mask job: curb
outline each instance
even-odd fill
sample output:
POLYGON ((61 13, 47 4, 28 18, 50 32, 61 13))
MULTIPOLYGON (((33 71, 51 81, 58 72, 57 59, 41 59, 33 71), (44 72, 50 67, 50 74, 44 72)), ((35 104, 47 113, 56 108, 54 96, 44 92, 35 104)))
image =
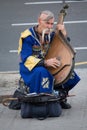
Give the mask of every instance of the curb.
POLYGON ((3 71, 1 72, 0 73, 1 74, 19 74, 19 71, 3 71))

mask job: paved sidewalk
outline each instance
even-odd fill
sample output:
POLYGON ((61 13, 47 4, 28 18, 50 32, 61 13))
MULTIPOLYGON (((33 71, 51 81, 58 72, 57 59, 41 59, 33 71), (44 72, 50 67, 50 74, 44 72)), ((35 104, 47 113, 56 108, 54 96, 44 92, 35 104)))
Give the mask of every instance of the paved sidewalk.
MULTIPOLYGON (((72 108, 69 110, 63 110, 62 114, 60 117, 52 118, 48 118, 44 120, 41 121, 36 119, 22 119, 20 115, 20 110, 11 110, 1 104, 0 105, 0 129, 3 130, 25 130, 23 129, 30 130, 65 130, 87 130, 87 82, 87 69, 76 69, 76 72, 80 75, 81 79, 81 80, 75 88, 70 91, 70 94, 75 94, 76 96, 68 98, 68 102, 72 105, 72 108)), ((18 87, 18 83, 19 77, 20 77, 18 73, 0 73, 0 95, 3 94, 12 94, 17 87, 18 87)))

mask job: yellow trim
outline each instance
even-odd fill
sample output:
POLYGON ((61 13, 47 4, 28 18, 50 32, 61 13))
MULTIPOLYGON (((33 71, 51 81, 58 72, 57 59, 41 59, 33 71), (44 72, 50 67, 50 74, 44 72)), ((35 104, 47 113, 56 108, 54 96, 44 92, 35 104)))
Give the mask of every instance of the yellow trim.
POLYGON ((19 41, 18 54, 20 54, 22 47, 22 38, 26 38, 27 36, 31 35, 31 33, 28 29, 23 32, 21 34, 19 41))
POLYGON ((25 38, 30 35, 31 35, 31 33, 27 28, 25 31, 21 33, 21 37, 24 38, 25 38))
POLYGON ((31 71, 41 59, 37 58, 36 58, 33 56, 29 56, 26 61, 24 65, 31 71))
POLYGON ((86 62, 81 62, 75 63, 75 66, 87 64, 87 60, 86 62))

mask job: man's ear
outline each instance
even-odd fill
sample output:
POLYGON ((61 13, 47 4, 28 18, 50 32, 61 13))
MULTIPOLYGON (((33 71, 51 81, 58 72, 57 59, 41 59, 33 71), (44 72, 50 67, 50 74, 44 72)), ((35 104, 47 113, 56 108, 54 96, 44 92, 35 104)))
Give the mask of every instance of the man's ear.
POLYGON ((38 23, 40 24, 41 23, 41 19, 39 17, 38 19, 38 23))

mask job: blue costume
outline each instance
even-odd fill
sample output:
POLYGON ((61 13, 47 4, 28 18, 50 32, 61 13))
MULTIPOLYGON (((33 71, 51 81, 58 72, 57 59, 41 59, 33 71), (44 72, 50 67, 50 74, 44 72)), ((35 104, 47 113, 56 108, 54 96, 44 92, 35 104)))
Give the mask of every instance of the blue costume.
MULTIPOLYGON (((23 79, 25 83, 29 88, 29 92, 32 93, 34 92, 39 93, 43 92, 47 93, 51 93, 53 92, 54 78, 46 68, 44 65, 43 61, 44 61, 45 54, 47 53, 50 43, 50 42, 45 44, 44 47, 41 45, 39 40, 38 39, 36 30, 35 32, 35 27, 32 27, 32 28, 25 30, 22 34, 21 32, 21 36, 19 42, 19 48, 18 50, 20 54, 21 59, 20 66, 20 74, 23 79)), ((75 76, 75 81, 73 81, 73 85, 72 86, 68 85, 72 83, 71 79, 66 83, 64 84, 66 88, 68 86, 72 87, 68 89, 70 89, 74 87, 79 81, 81 79, 76 75, 75 71, 74 73, 76 77, 75 76)), ((50 41, 51 41, 54 35, 54 33, 53 31, 50 35, 50 41)), ((47 39, 49 38, 44 38, 47 39)))

